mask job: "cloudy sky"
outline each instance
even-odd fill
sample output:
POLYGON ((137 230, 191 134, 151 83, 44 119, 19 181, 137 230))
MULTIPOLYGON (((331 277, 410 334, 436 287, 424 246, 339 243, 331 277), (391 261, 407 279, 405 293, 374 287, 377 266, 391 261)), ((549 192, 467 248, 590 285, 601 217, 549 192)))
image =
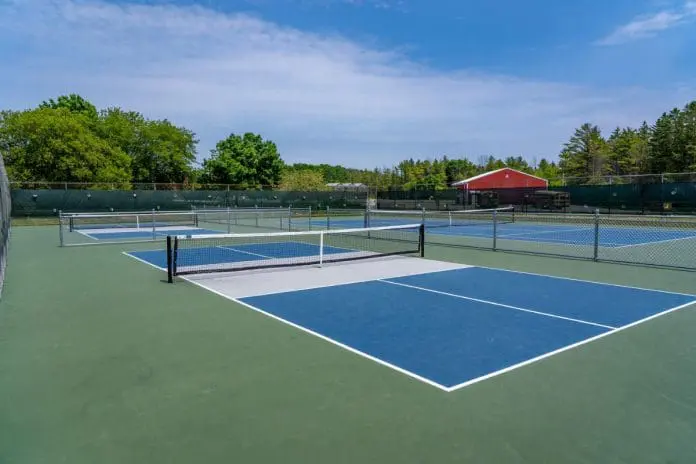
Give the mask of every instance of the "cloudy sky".
POLYGON ((79 93, 99 107, 116 106, 139 111, 152 118, 167 118, 194 131, 200 139, 199 158, 206 157, 216 141, 232 133, 255 132, 276 142, 286 162, 339 163, 356 167, 389 166, 403 158, 447 155, 477 160, 483 155, 556 158, 563 142, 584 122, 593 122, 609 132, 613 127, 652 122, 660 113, 696 98, 696 0, 573 0, 235 0, 144 0, 138 1, 64 0, 0 0, 0 108, 24 109, 61 94, 79 93))

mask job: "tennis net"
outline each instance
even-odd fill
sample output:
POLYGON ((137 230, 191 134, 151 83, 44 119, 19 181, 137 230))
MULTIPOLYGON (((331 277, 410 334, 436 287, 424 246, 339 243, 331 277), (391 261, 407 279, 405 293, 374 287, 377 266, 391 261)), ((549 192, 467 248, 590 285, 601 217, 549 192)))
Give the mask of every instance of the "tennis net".
POLYGON ((442 227, 475 226, 511 223, 515 222, 515 214, 514 207, 503 208, 455 211, 436 211, 370 210, 366 212, 365 221, 365 227, 375 227, 419 222, 424 224, 426 229, 442 227))
POLYGON ((255 234, 224 234, 167 236, 167 266, 169 282, 173 282, 173 277, 179 275, 208 273, 329 263, 372 258, 394 255, 413 255, 422 257, 424 253, 424 228, 420 223, 385 227, 255 234))
POLYGON ((138 230, 177 226, 197 226, 198 222, 196 213, 190 212, 168 212, 150 211, 152 212, 134 213, 105 213, 87 214, 81 213, 69 214, 61 213, 61 222, 67 222, 69 231, 105 229, 121 229, 125 228, 138 230))

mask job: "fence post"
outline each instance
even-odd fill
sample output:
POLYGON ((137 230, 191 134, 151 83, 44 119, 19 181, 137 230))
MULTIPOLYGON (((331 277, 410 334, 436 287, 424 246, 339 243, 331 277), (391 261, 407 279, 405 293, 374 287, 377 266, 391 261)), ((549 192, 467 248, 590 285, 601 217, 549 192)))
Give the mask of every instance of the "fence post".
POLYGON ((311 205, 309 206, 308 207, 308 230, 312 231, 312 209, 311 205))
POLYGON ((330 230, 330 208, 327 204, 326 209, 326 229, 329 230, 330 230))
POLYGON ((231 233, 231 210, 228 205, 227 210, 227 232, 228 234, 231 233))
POLYGON ((62 215, 62 211, 61 209, 58 213, 59 215, 59 219, 58 223, 59 227, 59 236, 60 246, 63 247, 64 245, 63 219, 62 215))
POLYGON ((493 242, 492 247, 493 251, 497 251, 497 212, 495 209, 493 212, 493 242))
POLYGON ((153 241, 157 240, 156 239, 156 213, 154 207, 152 210, 152 229, 153 241))
POLYGON ((594 216, 594 245, 593 260, 596 261, 598 260, 599 248, 599 238, 600 218, 599 209, 596 209, 594 216))

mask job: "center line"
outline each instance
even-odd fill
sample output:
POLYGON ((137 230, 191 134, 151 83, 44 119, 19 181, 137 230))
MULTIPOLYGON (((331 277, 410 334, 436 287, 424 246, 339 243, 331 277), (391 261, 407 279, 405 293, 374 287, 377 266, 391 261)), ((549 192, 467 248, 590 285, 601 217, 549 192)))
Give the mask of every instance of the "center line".
POLYGON ((443 295, 461 299, 473 301, 516 310, 535 314, 574 322, 589 325, 615 330, 618 328, 606 325, 578 319, 571 318, 543 312, 528 309, 480 299, 450 293, 396 282, 382 279, 378 281, 385 283, 419 290, 443 295))
POLYGON ((270 259, 274 259, 273 257, 256 253, 246 251, 231 247, 227 246, 217 246, 217 248, 228 250, 241 253, 264 258, 270 259))

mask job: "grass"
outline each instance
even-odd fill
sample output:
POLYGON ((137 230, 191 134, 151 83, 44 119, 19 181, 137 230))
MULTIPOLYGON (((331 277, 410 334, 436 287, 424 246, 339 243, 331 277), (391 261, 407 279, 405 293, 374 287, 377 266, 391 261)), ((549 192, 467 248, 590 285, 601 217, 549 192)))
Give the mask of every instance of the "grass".
MULTIPOLYGON (((212 463, 459 463, 466 462, 509 463, 569 462, 636 463, 696 463, 696 372, 694 368, 696 311, 690 307, 566 353, 452 393, 441 392, 184 282, 172 286, 162 282, 164 274, 122 255, 121 251, 152 248, 152 244, 59 248, 54 227, 16 227, 12 232, 7 279, 0 306, 0 463, 212 463)), ((428 258, 682 292, 694 292, 694 273, 446 247, 428 246, 428 258)))

